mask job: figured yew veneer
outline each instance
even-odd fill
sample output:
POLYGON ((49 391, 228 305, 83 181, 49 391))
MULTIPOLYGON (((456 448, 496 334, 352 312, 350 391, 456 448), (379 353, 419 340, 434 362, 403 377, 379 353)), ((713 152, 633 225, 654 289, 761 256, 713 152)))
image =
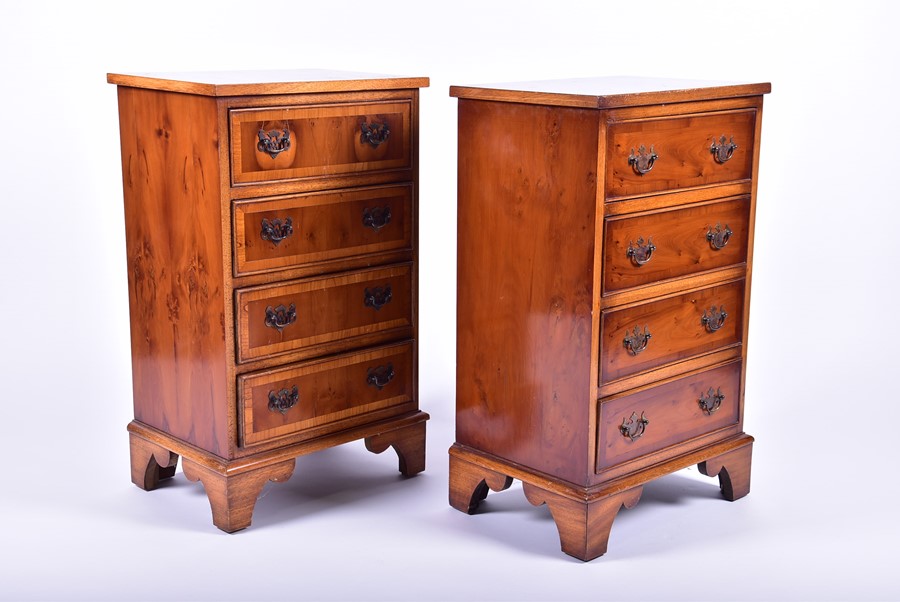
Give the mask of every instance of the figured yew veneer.
POLYGON ((417 346, 417 234, 418 88, 429 85, 427 79, 316 70, 139 75, 108 74, 108 81, 118 86, 133 374, 134 420, 129 424, 132 482, 148 491, 174 475, 180 455, 186 478, 204 483, 216 526, 230 532, 249 527, 255 501, 265 482, 289 479, 297 456, 362 438, 375 454, 394 447, 402 474, 410 477, 424 469, 426 414, 418 409, 417 346))
POLYGON ((749 493, 752 438, 743 432, 744 390, 757 173, 763 94, 770 92, 770 84, 727 84, 641 78, 590 78, 450 88, 458 100, 458 265, 456 441, 450 450, 450 505, 471 514, 491 490, 500 492, 518 478, 530 503, 548 505, 558 528, 563 551, 585 561, 605 553, 613 518, 621 508, 637 504, 644 483, 696 463, 708 476, 718 476, 724 497, 732 501, 749 493))

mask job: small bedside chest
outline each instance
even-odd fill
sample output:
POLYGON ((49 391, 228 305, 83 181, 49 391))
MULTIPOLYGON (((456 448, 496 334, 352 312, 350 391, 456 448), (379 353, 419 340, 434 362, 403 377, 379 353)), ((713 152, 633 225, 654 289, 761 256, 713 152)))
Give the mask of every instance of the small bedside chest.
POLYGON ((708 476, 718 476, 724 497, 732 501, 749 493, 752 438, 743 432, 743 397, 757 171, 763 98, 770 84, 728 84, 633 78, 597 78, 450 88, 458 100, 458 306, 456 442, 450 450, 450 504, 471 514, 490 489, 503 490, 519 478, 529 502, 548 505, 559 531, 563 551, 584 561, 603 555, 617 510, 637 504, 644 483, 695 463, 708 476))
POLYGON ((108 81, 118 86, 131 326, 135 420, 129 424, 132 481, 148 491, 173 473, 179 455, 187 478, 204 483, 215 525, 229 533, 249 526, 256 499, 266 481, 283 481, 292 474, 297 456, 361 438, 376 454, 391 446, 398 452, 400 472, 410 477, 424 469, 426 415, 417 408, 417 220, 418 88, 428 86, 428 79, 313 70, 300 71, 133 75, 109 74, 108 81))

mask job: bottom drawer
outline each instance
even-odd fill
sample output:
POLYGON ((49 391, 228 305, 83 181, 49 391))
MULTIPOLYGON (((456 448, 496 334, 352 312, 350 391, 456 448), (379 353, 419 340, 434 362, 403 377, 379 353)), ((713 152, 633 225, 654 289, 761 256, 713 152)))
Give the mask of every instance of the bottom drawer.
POLYGON ((736 361, 716 368, 681 378, 636 392, 600 401, 599 410, 597 452, 597 473, 621 463, 738 423, 740 418, 740 389, 741 361, 736 361))
POLYGON ((324 361, 305 362, 263 372, 245 374, 238 377, 238 395, 240 402, 240 426, 243 446, 248 446, 368 413, 404 404, 413 401, 413 343, 367 350, 324 361))

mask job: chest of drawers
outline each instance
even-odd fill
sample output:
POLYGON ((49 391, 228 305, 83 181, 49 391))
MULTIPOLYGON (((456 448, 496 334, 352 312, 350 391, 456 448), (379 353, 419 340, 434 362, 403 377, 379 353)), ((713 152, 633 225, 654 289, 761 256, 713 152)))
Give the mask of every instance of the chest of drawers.
POLYGON ((558 528, 563 551, 584 561, 603 555, 616 512, 637 503, 644 483, 695 463, 708 476, 718 476, 724 496, 731 501, 749 493, 752 438, 743 432, 743 398, 757 168, 763 96, 770 84, 716 84, 635 78, 599 78, 451 88, 458 101, 458 323, 456 441, 450 450, 450 504, 471 514, 491 490, 503 490, 518 478, 532 504, 547 504, 558 528))
POLYGON ((187 479, 202 481, 211 505, 214 525, 229 533, 249 526, 255 501, 265 482, 287 480, 299 455, 362 438, 373 453, 394 447, 402 474, 411 476, 424 469, 426 415, 417 408, 417 188, 418 92, 429 80, 316 70, 305 71, 135 75, 109 74, 108 81, 118 86, 130 312, 135 420, 129 424, 132 482, 148 491, 173 474, 180 455, 187 479))

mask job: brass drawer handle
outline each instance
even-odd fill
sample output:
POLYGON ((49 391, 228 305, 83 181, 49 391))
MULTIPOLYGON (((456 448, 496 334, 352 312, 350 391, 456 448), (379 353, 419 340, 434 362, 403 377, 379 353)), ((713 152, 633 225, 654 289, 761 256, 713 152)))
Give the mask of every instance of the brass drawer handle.
POLYGON ((626 256, 631 259, 634 264, 639 267, 648 263, 651 260, 653 252, 658 248, 652 243, 652 237, 645 242, 643 238, 639 237, 636 242, 630 241, 626 252, 626 256))
POLYGON ((705 395, 701 395, 698 401, 699 406, 706 415, 710 415, 718 410, 725 398, 725 396, 721 391, 721 387, 714 391, 711 386, 705 395))
POLYGON ((716 162, 720 164, 723 164, 730 160, 738 146, 734 141, 733 135, 730 137, 730 141, 726 144, 726 136, 722 135, 718 143, 714 138, 712 144, 710 147, 710 151, 713 155, 716 162))
POLYGON ((297 318, 295 304, 292 303, 287 307, 280 305, 276 307, 268 306, 266 310, 265 326, 273 328, 280 332, 285 328, 295 322, 297 318))
POLYGON ((642 333, 639 326, 635 326, 632 332, 626 336, 623 343, 626 349, 631 356, 635 356, 645 350, 651 337, 648 327, 645 324, 643 331, 642 333))
POLYGON ((706 238, 713 250, 722 250, 728 243, 733 232, 726 223, 723 230, 721 224, 717 223, 714 229, 710 226, 706 235, 706 238))
POLYGON ((290 132, 286 123, 282 130, 274 129, 267 131, 261 126, 258 131, 258 140, 257 149, 261 152, 266 152, 273 160, 281 153, 290 149, 292 142, 290 136, 290 132))
POLYGON ((649 421, 645 416, 643 410, 639 418, 635 411, 632 414, 630 418, 626 419, 623 418, 623 422, 619 427, 621 434, 625 437, 633 441, 641 437, 644 433, 649 421))
POLYGON ((642 176, 651 171, 655 163, 659 158, 654 149, 652 144, 648 153, 644 145, 640 145, 637 154, 633 147, 628 159, 628 163, 638 175, 642 176))
POLYGON ((362 222, 364 226, 370 227, 377 232, 391 222, 392 214, 389 206, 384 207, 365 208, 363 212, 362 222))
POLYGON ((293 234, 292 218, 289 217, 284 220, 278 218, 271 220, 263 218, 261 222, 261 235, 262 240, 267 240, 272 242, 277 246, 283 240, 289 237, 293 234))
POLYGON ((360 138, 361 142, 370 144, 372 147, 376 148, 388 140, 391 132, 387 122, 380 123, 376 122, 368 123, 365 119, 360 120, 360 129, 361 133, 360 138))
POLYGON ((385 305, 389 303, 392 299, 392 290, 390 285, 382 287, 366 288, 364 292, 364 305, 379 310, 385 305))
POLYGON ((701 324, 706 328, 707 332, 712 333, 717 331, 723 326, 728 315, 723 306, 719 306, 718 309, 714 306, 706 310, 705 310, 701 318, 701 324))
POLYGON ((278 411, 283 415, 298 403, 299 399, 299 392, 297 386, 293 386, 291 390, 283 389, 277 392, 273 390, 268 392, 268 409, 273 412, 278 411))
POLYGON ((394 368, 391 362, 386 365, 379 366, 375 368, 369 368, 367 372, 367 385, 376 387, 379 390, 383 389, 395 376, 394 368))

